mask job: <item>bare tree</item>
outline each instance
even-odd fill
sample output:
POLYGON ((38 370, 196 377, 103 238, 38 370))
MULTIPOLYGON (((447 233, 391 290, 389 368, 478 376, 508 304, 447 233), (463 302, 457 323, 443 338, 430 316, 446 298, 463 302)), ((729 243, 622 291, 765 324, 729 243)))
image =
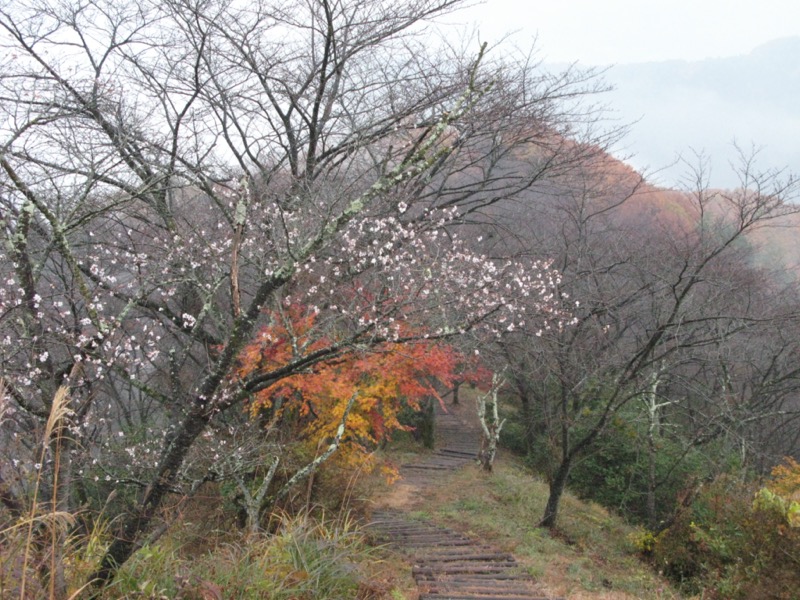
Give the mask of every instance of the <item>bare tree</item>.
MULTIPOLYGON (((561 329, 535 327, 504 334, 498 345, 510 366, 507 377, 521 400, 529 447, 545 458, 542 464, 550 482, 550 495, 541 524, 552 528, 556 522, 560 500, 575 461, 588 454, 622 409, 637 401, 649 411, 655 434, 662 411, 676 413, 700 402, 698 385, 688 394, 670 383, 688 375, 689 364, 702 365, 707 378, 724 381, 725 369, 735 369, 733 360, 713 364, 708 350, 745 342, 756 328, 768 337, 772 328, 796 318, 796 311, 785 303, 782 311, 761 312, 766 305, 755 299, 773 284, 749 265, 747 235, 798 209, 787 201, 796 192, 794 180, 782 181, 776 174, 754 175, 747 164, 743 169, 745 188, 731 192, 715 192, 700 184, 692 193, 667 193, 645 185, 634 174, 607 167, 597 172, 586 171, 569 186, 550 189, 537 223, 528 230, 519 229, 520 213, 510 206, 506 217, 498 207, 502 225, 514 233, 517 249, 550 254, 562 275, 559 292, 577 300, 575 326, 561 329)), ((752 386, 742 380, 736 384, 745 397, 736 401, 735 422, 744 406, 756 407, 764 417, 772 413, 752 386)), ((703 423, 720 422, 720 398, 728 395, 712 387, 703 396, 703 423)), ((703 440, 701 432, 709 433, 698 417, 689 439, 703 440)), ((797 373, 782 371, 785 376, 794 377, 797 373)))

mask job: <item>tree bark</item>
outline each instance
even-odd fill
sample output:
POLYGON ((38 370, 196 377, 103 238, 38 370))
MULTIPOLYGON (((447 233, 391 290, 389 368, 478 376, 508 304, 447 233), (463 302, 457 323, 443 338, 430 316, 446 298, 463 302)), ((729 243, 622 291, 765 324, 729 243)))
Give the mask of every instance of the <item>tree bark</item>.
POLYGON ((551 529, 555 527, 561 498, 566 487, 571 467, 571 459, 565 458, 560 464, 553 477, 549 487, 549 495, 544 514, 539 524, 540 527, 545 527, 551 529))
POLYGON ((657 526, 656 504, 656 490, 657 486, 656 469, 656 448, 655 441, 651 433, 648 437, 648 485, 646 503, 646 515, 648 526, 652 531, 657 526))
POLYGON ((195 407, 187 416, 181 425, 176 436, 169 445, 160 463, 157 475, 145 491, 140 504, 124 523, 121 530, 107 550, 96 572, 92 574, 90 580, 97 593, 96 598, 104 586, 112 580, 120 566, 124 564, 137 549, 142 533, 147 529, 166 495, 169 493, 186 456, 196 439, 206 427, 211 417, 211 411, 195 407))
POLYGON ((493 377, 491 390, 486 394, 477 397, 477 412, 483 435, 479 457, 484 472, 492 473, 494 459, 496 454, 501 430, 505 422, 499 418, 499 400, 498 396, 499 388, 505 383, 496 372, 493 377), (490 418, 486 416, 487 400, 491 397, 492 403, 492 412, 490 418))

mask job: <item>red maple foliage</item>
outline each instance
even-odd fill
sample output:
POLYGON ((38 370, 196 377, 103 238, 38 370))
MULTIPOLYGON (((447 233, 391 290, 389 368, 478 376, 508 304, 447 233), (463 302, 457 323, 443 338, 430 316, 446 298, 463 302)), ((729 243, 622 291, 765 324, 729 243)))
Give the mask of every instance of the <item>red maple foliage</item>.
MULTIPOLYGON (((445 342, 430 340, 407 324, 400 323, 402 338, 418 338, 402 344, 385 343, 362 350, 351 348, 344 354, 316 364, 307 371, 284 378, 256 394, 249 404, 250 415, 255 418, 263 411, 274 410, 292 416, 293 437, 315 449, 334 437, 349 400, 355 395, 356 401, 348 417, 338 461, 363 466, 370 451, 397 431, 410 429, 401 423, 400 414, 404 409, 419 410, 424 399, 434 399, 445 405, 440 393, 457 382, 485 386, 490 379, 490 373, 478 363, 477 357, 468 357, 445 342)), ((239 358, 238 376, 245 378, 255 373, 275 370, 298 358, 335 343, 331 334, 320 336, 317 312, 299 304, 294 304, 270 315, 271 324, 261 330, 255 341, 245 348, 239 358)))

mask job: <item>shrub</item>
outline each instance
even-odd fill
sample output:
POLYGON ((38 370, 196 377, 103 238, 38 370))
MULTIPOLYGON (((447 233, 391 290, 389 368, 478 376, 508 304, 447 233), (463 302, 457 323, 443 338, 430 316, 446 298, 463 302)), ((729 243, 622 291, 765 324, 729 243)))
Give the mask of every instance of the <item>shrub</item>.
MULTIPOLYGON (((649 466, 647 440, 641 429, 634 421, 619 417, 614 420, 605 434, 597 440, 593 452, 577 461, 571 472, 570 489, 583 498, 593 500, 624 515, 629 521, 643 523, 647 520, 646 505, 649 466)), ((675 510, 677 499, 690 479, 704 479, 713 472, 714 458, 721 453, 712 445, 686 450, 683 443, 675 437, 659 436, 655 465, 657 486, 656 491, 656 517, 659 521, 668 519, 675 510)))
POLYGON ((785 600, 797 599, 800 581, 800 528, 790 527, 784 503, 771 501, 762 493, 757 492, 758 486, 729 476, 722 476, 704 488, 689 508, 679 515, 671 527, 657 536, 652 556, 655 566, 691 593, 705 592, 704 598, 747 599, 751 598, 785 600))
POLYGON ((363 585, 362 563, 371 559, 372 550, 368 548, 362 535, 348 516, 338 519, 314 519, 305 514, 294 517, 279 516, 276 534, 252 536, 237 543, 224 543, 202 556, 183 557, 169 538, 152 547, 145 547, 125 567, 107 592, 107 598, 183 598, 214 597, 236 599, 270 598, 276 600, 296 600, 357 598, 363 585))

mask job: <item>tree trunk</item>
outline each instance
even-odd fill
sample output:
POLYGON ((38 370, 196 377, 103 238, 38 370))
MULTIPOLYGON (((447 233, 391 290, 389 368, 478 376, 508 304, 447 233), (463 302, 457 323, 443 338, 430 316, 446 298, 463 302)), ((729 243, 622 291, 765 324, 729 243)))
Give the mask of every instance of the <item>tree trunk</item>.
POLYGON ((433 449, 435 445, 435 411, 433 399, 429 398, 423 402, 421 409, 419 424, 417 428, 424 447, 429 449, 433 449))
POLYGON ((121 531, 107 549, 99 567, 90 579, 97 593, 113 579, 119 567, 125 563, 136 550, 142 534, 149 526, 164 498, 170 491, 185 458, 197 437, 202 433, 211 418, 212 411, 196 406, 181 424, 176 435, 168 446, 160 462, 157 475, 145 491, 141 501, 121 527, 121 531))
POLYGON ((491 473, 493 469, 493 463, 497 450, 501 430, 505 422, 499 418, 499 399, 498 395, 499 389, 504 383, 502 377, 495 373, 492 380, 492 388, 487 394, 478 396, 477 401, 477 415, 483 432, 479 459, 484 471, 491 473), (487 406, 487 401, 491 396, 491 416, 487 416, 486 412, 487 406))
POLYGON ((532 403, 530 397, 524 393, 519 394, 524 431, 524 437, 526 453, 530 457, 533 453, 537 438, 536 424, 534 422, 534 416, 532 408, 532 403))
POLYGON ((648 441, 648 485, 646 503, 646 516, 649 529, 654 530, 657 525, 656 504, 656 490, 657 486, 656 475, 656 450, 655 441, 650 434, 648 441))
POLYGON ((539 524, 539 527, 554 528, 556 524, 561 498, 565 489, 571 467, 571 459, 565 458, 560 464, 550 483, 549 490, 550 492, 544 514, 539 524))
POLYGON ((540 406, 542 412, 546 411, 546 407, 537 402, 533 393, 523 376, 512 370, 512 381, 521 405, 521 413, 524 429, 524 437, 526 453, 529 456, 533 455, 537 444, 542 436, 548 433, 545 423, 536 423, 536 416, 533 406, 540 406))
POLYGON ((649 527, 654 530, 657 525, 656 502, 657 478, 657 466, 656 462, 658 449, 655 436, 660 435, 660 410, 672 403, 668 400, 659 404, 657 395, 661 374, 664 369, 663 363, 650 377, 650 385, 644 397, 647 406, 648 416, 648 432, 647 436, 648 450, 648 480, 646 502, 646 519, 649 527))
POLYGON ((493 464, 497 449, 496 440, 484 438, 482 441, 479 453, 479 459, 483 471, 489 473, 493 473, 493 464))
POLYGON ((262 283, 250 304, 247 311, 236 320, 225 347, 221 352, 212 371, 201 382, 187 415, 177 426, 173 436, 167 443, 159 461, 157 472, 144 492, 140 502, 121 525, 120 533, 109 546, 97 570, 89 579, 98 597, 103 588, 113 579, 117 571, 135 552, 143 534, 148 528, 166 496, 173 487, 185 459, 197 438, 206 428, 216 412, 226 409, 231 404, 213 406, 211 400, 217 393, 222 382, 228 376, 238 354, 252 333, 259 314, 269 295, 290 279, 294 271, 294 263, 284 267, 262 283))

